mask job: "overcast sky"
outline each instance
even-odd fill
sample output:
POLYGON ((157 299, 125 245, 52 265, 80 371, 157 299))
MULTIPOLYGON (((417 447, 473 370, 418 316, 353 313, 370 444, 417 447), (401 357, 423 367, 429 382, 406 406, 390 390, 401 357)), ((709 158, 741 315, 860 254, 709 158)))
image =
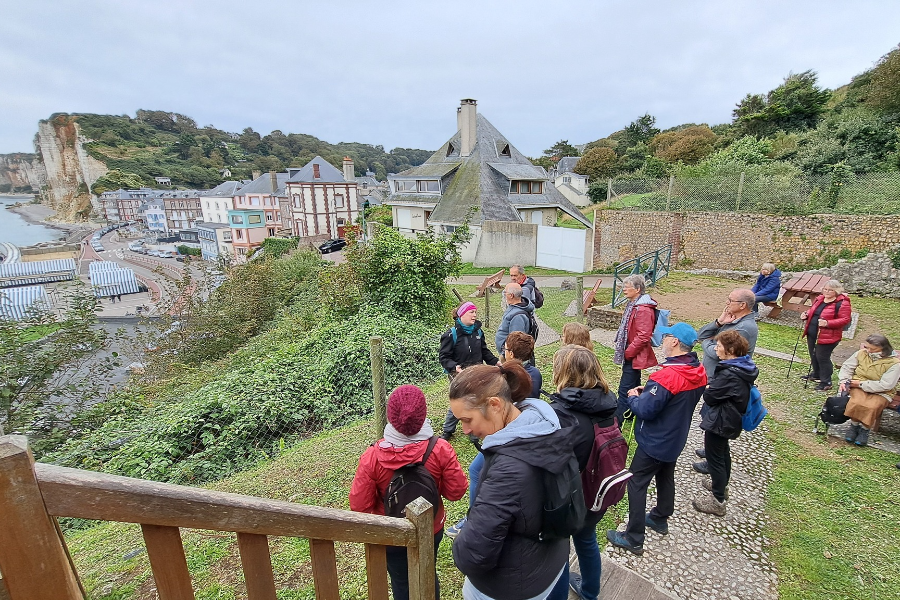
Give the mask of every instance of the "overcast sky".
POLYGON ((459 99, 476 98, 479 110, 521 151, 534 157, 560 139, 582 144, 605 136, 648 111, 662 129, 686 122, 729 122, 734 105, 749 92, 768 92, 789 73, 815 69, 823 87, 838 87, 871 66, 900 42, 900 1, 679 1, 597 0, 584 2, 459 0, 451 2, 294 1, 88 0, 0 0, 0 153, 31 151, 38 121, 58 111, 133 115, 138 108, 174 111, 231 132, 249 126, 264 134, 274 130, 311 134, 329 142, 352 141, 393 146, 436 149, 454 133, 459 99))

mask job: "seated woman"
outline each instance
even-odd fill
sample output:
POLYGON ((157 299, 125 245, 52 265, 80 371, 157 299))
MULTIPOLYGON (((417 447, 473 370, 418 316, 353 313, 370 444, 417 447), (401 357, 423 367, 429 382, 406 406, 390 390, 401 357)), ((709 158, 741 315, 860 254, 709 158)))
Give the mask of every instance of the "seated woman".
POLYGON ((561 429, 556 412, 546 402, 526 398, 531 390, 531 380, 519 362, 513 361, 499 366, 474 366, 464 370, 451 383, 449 392, 451 409, 460 422, 464 432, 483 439, 482 447, 485 458, 482 480, 472 493, 475 497, 468 512, 468 522, 453 542, 452 553, 457 568, 466 576, 462 592, 463 600, 542 600, 547 597, 562 574, 568 559, 569 539, 539 540, 542 524, 545 496, 541 472, 560 472, 572 457, 573 447, 566 430, 561 429))
POLYGON ((845 412, 851 423, 845 438, 847 442, 862 446, 867 446, 870 431, 877 418, 888 404, 893 391, 900 380, 900 361, 887 338, 879 334, 874 334, 867 337, 860 350, 845 361, 839 373, 841 392, 849 390, 849 399, 845 412))
POLYGON ((755 304, 753 308, 753 312, 759 312, 759 303, 764 302, 773 302, 778 299, 780 291, 782 274, 773 263, 764 263, 760 269, 760 273, 755 284, 751 289, 755 295, 755 304))

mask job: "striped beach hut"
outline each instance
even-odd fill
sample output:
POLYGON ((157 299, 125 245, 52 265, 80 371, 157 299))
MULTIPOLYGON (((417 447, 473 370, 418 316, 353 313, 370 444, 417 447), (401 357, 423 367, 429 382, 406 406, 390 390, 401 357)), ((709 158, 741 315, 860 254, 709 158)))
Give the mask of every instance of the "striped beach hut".
POLYGON ((132 269, 122 267, 113 261, 96 261, 89 264, 89 279, 97 297, 107 297, 115 295, 128 294, 139 292, 138 282, 132 269))
POLYGON ((10 264, 0 264, 0 288, 16 286, 23 286, 60 281, 67 281, 76 279, 76 262, 72 259, 58 259, 54 260, 27 262, 18 262, 10 264))
POLYGON ((20 321, 37 312, 49 311, 52 307, 44 286, 28 286, 22 287, 0 289, 0 319, 20 321))

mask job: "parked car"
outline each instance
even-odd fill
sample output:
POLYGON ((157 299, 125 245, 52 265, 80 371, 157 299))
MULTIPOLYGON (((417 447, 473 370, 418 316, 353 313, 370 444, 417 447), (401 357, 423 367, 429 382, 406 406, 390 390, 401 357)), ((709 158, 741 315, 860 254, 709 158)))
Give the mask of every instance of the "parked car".
POLYGON ((323 254, 339 251, 344 248, 347 244, 346 240, 342 238, 335 238, 337 239, 332 239, 325 242, 319 246, 319 251, 323 254))

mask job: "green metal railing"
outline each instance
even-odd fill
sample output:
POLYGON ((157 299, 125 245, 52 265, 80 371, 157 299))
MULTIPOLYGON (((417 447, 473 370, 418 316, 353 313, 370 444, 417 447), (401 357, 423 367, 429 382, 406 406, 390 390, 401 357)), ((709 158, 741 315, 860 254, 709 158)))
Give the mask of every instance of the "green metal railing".
POLYGON ((622 291, 623 279, 633 274, 643 274, 649 287, 654 287, 657 281, 669 274, 672 251, 672 245, 668 245, 653 251, 649 252, 637 257, 615 265, 612 295, 612 307, 614 308, 626 300, 622 291))

